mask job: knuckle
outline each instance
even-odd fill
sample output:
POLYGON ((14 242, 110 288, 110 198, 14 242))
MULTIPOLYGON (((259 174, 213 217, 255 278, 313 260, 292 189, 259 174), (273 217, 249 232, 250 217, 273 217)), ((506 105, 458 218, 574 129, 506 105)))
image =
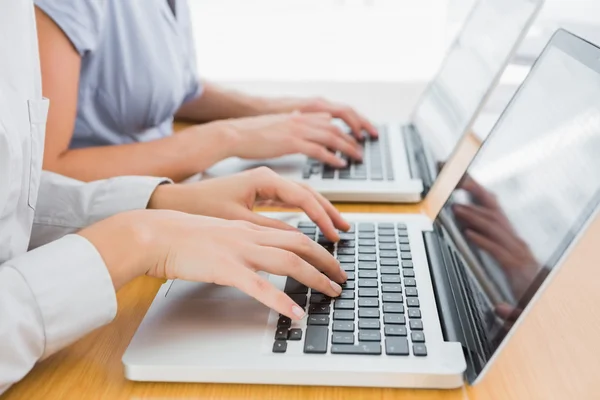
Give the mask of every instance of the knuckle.
POLYGON ((262 293, 267 291, 271 288, 269 282, 264 279, 260 276, 256 274, 255 274, 251 281, 252 286, 257 292, 262 293))
POLYGON ((285 266, 290 269, 295 270, 301 267, 303 261, 302 260, 299 256, 292 252, 287 251, 284 256, 285 258, 284 263, 285 261, 285 266))

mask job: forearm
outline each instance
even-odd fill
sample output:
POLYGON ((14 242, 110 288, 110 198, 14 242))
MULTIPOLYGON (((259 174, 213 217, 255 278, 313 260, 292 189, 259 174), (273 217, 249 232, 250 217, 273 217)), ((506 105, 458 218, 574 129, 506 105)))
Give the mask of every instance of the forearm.
POLYGON ((176 117, 197 122, 208 122, 223 119, 250 117, 269 113, 270 100, 266 98, 256 97, 231 90, 225 89, 213 84, 205 83, 204 90, 202 95, 184 104, 176 113, 176 117))
POLYGON ((118 176, 131 175, 154 176, 167 177, 175 181, 180 181, 206 169, 221 160, 228 157, 229 145, 227 132, 221 132, 205 125, 204 127, 192 127, 166 138, 150 142, 67 150, 57 156, 45 155, 44 164, 44 169, 84 181, 91 181, 118 176))

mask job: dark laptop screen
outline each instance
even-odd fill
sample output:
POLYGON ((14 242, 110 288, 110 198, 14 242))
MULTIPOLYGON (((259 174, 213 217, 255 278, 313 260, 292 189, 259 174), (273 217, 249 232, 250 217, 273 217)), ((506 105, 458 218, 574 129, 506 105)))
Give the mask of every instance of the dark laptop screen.
MULTIPOLYGON (((411 121, 417 131, 422 137, 435 165, 439 165, 450 157, 465 131, 469 128, 482 103, 493 88, 524 32, 543 0, 479 0, 467 20, 448 53, 439 72, 421 98, 411 117, 411 121)), ((431 171, 433 175, 437 177, 437 171, 431 171)))
POLYGON ((513 324, 598 205, 600 189, 600 49, 563 31, 559 31, 536 64, 439 215, 436 220, 452 243, 464 294, 470 304, 473 315, 470 328, 474 338, 468 346, 474 359, 475 374, 479 374, 512 328, 513 324))

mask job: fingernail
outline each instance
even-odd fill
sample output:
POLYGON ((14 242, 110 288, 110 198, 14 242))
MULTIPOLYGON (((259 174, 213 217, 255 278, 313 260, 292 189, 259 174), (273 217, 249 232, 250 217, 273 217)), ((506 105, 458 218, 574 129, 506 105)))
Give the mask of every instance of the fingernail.
POLYGON ((348 275, 347 277, 347 273, 342 267, 340 263, 340 270, 344 279, 347 279, 348 275))
POLYGON ((330 281, 330 284, 334 291, 338 294, 340 294, 342 291, 342 289, 340 285, 333 281, 330 281))
POLYGON ((305 314, 304 310, 300 307, 296 305, 292 307, 292 311, 294 315, 295 315, 300 319, 304 318, 305 314))

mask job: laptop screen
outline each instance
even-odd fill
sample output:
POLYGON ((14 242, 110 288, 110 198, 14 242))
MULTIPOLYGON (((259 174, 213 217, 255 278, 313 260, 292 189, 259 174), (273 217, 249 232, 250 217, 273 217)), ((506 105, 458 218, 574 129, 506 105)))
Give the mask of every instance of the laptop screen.
MULTIPOLYGON (((463 135, 470 127, 475 117, 498 80, 515 49, 542 4, 542 0, 479 0, 472 11, 449 51, 437 75, 423 94, 412 115, 411 121, 416 130, 421 136, 436 168, 448 159, 454 151, 463 135)), ((431 171, 434 179, 438 171, 431 171)))
POLYGON ((481 372, 548 275, 552 271, 598 205, 600 188, 600 49, 564 31, 558 31, 513 99, 435 221, 443 232, 455 260, 458 280, 472 316, 468 321, 467 345, 476 377, 481 372))

